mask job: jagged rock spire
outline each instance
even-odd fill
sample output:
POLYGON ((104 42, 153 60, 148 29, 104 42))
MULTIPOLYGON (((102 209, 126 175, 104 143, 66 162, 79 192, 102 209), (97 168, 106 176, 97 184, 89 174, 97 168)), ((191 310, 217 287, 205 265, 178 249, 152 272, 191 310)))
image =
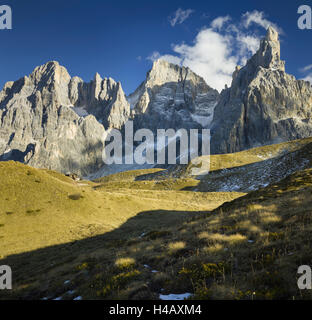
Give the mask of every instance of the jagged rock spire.
POLYGON ((231 96, 233 99, 235 95, 236 96, 241 94, 241 87, 247 87, 254 78, 260 67, 261 68, 268 69, 274 71, 280 71, 285 72, 285 62, 280 59, 280 45, 278 32, 274 28, 270 26, 267 30, 266 36, 260 41, 260 46, 257 52, 248 60, 246 65, 242 69, 238 66, 234 72, 232 78, 231 92, 231 96))
POLYGON ((266 37, 261 40, 260 47, 256 54, 249 60, 248 64, 250 64, 254 67, 258 67, 260 66, 264 68, 270 68, 278 70, 285 71, 285 62, 280 60, 280 45, 278 32, 274 28, 270 26, 267 31, 266 37))
POLYGON ((231 153, 258 146, 277 143, 312 136, 312 122, 310 112, 312 105, 312 89, 310 83, 299 80, 285 72, 285 62, 280 60, 280 43, 278 37, 278 33, 273 27, 269 27, 266 36, 261 40, 259 49, 243 68, 236 68, 233 74, 232 87, 223 91, 219 102, 215 108, 212 127, 211 149, 212 153, 231 153))

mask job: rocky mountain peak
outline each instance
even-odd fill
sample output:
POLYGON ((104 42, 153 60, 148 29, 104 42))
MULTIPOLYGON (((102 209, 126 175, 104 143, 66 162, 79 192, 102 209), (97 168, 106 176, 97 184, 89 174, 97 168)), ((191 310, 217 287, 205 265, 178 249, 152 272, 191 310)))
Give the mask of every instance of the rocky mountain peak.
POLYGON ((269 69, 270 68, 277 70, 285 71, 285 62, 280 60, 280 47, 279 34, 274 28, 270 26, 267 31, 266 36, 261 40, 260 47, 256 54, 249 60, 247 66, 254 68, 261 67, 269 69))
POLYGON ((53 83, 53 82, 58 84, 62 83, 66 83, 68 84, 71 78, 68 72, 65 67, 61 66, 57 61, 50 61, 45 64, 35 68, 31 75, 29 77, 34 83, 36 85, 40 84, 44 85, 53 83))
POLYGON ((23 162, 35 167, 42 167, 64 172, 74 172, 85 175, 96 171, 103 166, 102 156, 103 144, 103 137, 105 128, 121 128, 128 119, 130 112, 130 107, 120 84, 109 78, 104 79, 97 73, 92 81, 87 83, 78 77, 71 77, 65 68, 55 61, 50 61, 43 65, 36 67, 32 73, 14 82, 8 82, 0 93, 0 160, 15 160, 23 162))
POLYGON ((267 35, 266 33, 265 39, 268 41, 273 41, 277 42, 278 40, 278 32, 271 26, 270 25, 267 31, 267 35))
POLYGON ((247 87, 257 76, 258 72, 262 69, 273 71, 280 71, 285 72, 285 62, 280 59, 281 55, 280 47, 279 34, 274 28, 270 26, 267 31, 266 36, 260 41, 260 45, 258 51, 248 60, 246 65, 242 68, 238 66, 234 72, 232 79, 232 83, 230 92, 231 98, 233 98, 241 95, 242 87, 247 87))
POLYGON ((268 30, 267 28, 267 33, 265 39, 268 41, 273 41, 277 42, 279 37, 279 35, 277 31, 271 26, 269 26, 268 30))
POLYGON ((103 81, 102 80, 102 79, 99 73, 97 71, 94 77, 94 81, 99 82, 103 81))
POLYGON ((259 49, 243 68, 234 70, 231 88, 224 90, 218 104, 215 108, 214 117, 212 125, 212 153, 222 153, 235 152, 254 147, 308 137, 312 135, 311 109, 312 105, 312 89, 310 83, 295 79, 295 77, 286 73, 284 61, 280 60, 280 45, 278 33, 273 27, 269 27, 266 36, 261 40, 259 49), (223 120, 226 114, 226 121, 223 120))
POLYGON ((154 62, 152 68, 148 73, 147 76, 146 80, 146 84, 148 87, 152 87, 156 85, 163 85, 164 83, 180 81, 182 76, 187 74, 187 70, 184 68, 174 64, 172 64, 164 60, 160 59, 159 59, 155 61, 154 62))
POLYGON ((176 82, 179 83, 183 83, 188 80, 193 82, 196 85, 203 85, 207 86, 203 78, 196 74, 190 69, 187 67, 177 65, 166 61, 167 60, 159 59, 155 61, 154 60, 152 68, 147 74, 145 83, 147 87, 152 87, 158 85, 162 85, 166 83, 176 82))
POLYGON ((146 80, 142 83, 136 91, 127 98, 131 105, 132 111, 132 116, 135 117, 135 122, 137 127, 148 127, 156 130, 159 123, 162 123, 163 128, 195 128, 203 126, 208 127, 212 119, 213 111, 219 96, 218 92, 208 86, 203 78, 193 72, 189 68, 170 63, 161 59, 157 59, 153 64, 152 68, 147 74, 146 80))

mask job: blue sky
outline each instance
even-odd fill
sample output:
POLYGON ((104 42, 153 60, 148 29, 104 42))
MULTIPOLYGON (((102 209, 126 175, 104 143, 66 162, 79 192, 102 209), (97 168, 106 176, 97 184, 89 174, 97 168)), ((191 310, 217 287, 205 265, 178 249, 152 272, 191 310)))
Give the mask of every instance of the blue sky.
POLYGON ((265 34, 265 27, 268 22, 277 25, 283 32, 281 39, 282 59, 286 61, 287 71, 299 78, 307 77, 311 69, 307 68, 305 72, 299 70, 312 64, 312 30, 299 30, 297 26, 298 15, 297 10, 300 5, 305 4, 303 0, 295 1, 265 0, 257 1, 249 0, 227 1, 223 0, 215 1, 180 1, 172 0, 161 1, 121 0, 117 1, 95 0, 39 0, 0 0, 0 5, 11 5, 13 12, 13 30, 0 30, 1 49, 0 54, 0 87, 8 80, 16 80, 24 75, 30 74, 35 67, 51 60, 56 60, 66 67, 72 76, 79 76, 89 82, 97 71, 104 77, 111 77, 120 82, 128 95, 144 80, 146 73, 152 66, 151 58, 165 55, 169 60, 178 57, 178 62, 188 65, 207 79, 210 85, 216 81, 219 87, 228 77, 234 64, 241 63, 251 55, 256 40, 265 34), (227 19, 216 20, 219 16, 227 19), (222 27, 217 22, 223 20, 222 27), (222 65, 215 69, 216 64, 222 65))

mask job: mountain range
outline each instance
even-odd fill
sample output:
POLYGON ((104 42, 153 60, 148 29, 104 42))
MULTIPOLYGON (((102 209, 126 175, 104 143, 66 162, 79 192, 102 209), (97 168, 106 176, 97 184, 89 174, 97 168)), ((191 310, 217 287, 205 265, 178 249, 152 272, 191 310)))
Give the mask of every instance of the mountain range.
POLYGON ((285 72, 285 64, 280 58, 280 45, 277 32, 270 26, 265 37, 261 42, 259 50, 248 61, 244 67, 237 67, 233 74, 232 85, 220 93, 207 85, 204 79, 188 68, 172 64, 162 60, 156 60, 142 83, 128 98, 123 91, 121 83, 109 78, 102 79, 98 72, 90 83, 85 83, 80 77, 71 77, 65 68, 52 61, 36 68, 30 75, 13 82, 7 82, 0 93, 0 161, 15 160, 37 168, 46 168, 65 173, 76 173, 83 176, 98 175, 106 175, 107 171, 102 159, 105 133, 112 129, 122 130, 125 123, 129 120, 133 121, 136 129, 147 128, 155 132, 161 125, 161 129, 196 129, 207 128, 211 130, 211 154, 220 154, 236 152, 260 146, 283 142, 312 136, 312 88, 309 82, 297 79, 285 72))

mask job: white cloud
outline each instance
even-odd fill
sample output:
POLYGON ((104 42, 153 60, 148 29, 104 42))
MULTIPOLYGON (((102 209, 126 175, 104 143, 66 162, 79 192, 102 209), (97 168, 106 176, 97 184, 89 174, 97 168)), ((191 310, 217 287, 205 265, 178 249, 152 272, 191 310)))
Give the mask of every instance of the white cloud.
POLYGON ((231 18, 228 14, 227 16, 222 16, 215 19, 211 22, 211 25, 212 29, 217 30, 221 30, 225 23, 226 23, 231 20, 231 18))
POLYGON ((151 61, 153 62, 161 57, 161 55, 158 51, 154 51, 151 55, 146 58, 146 59, 151 61))
POLYGON ((304 67, 299 70, 302 74, 303 73, 307 75, 303 78, 303 80, 308 81, 312 84, 312 72, 308 72, 312 70, 312 65, 308 65, 304 67))
POLYGON ((172 27, 173 27, 177 24, 182 24, 185 20, 189 18, 189 16, 195 11, 191 9, 184 10, 180 8, 178 8, 172 17, 169 17, 169 21, 172 27))
POLYGON ((310 74, 303 79, 303 80, 308 81, 312 84, 312 73, 310 74))
POLYGON ((166 60, 167 62, 179 65, 181 64, 182 60, 180 57, 168 54, 164 55, 161 55, 158 51, 154 51, 151 55, 146 58, 146 59, 151 61, 153 62, 159 59, 166 60))
MULTIPOLYGON (((202 29, 191 44, 183 43, 172 45, 173 54, 162 54, 156 51, 147 59, 154 61, 160 58, 173 63, 190 67, 193 71, 203 77, 210 86, 220 91, 227 85, 231 86, 232 75, 237 65, 244 66, 249 58, 257 51, 259 47, 260 39, 264 36, 262 27, 274 25, 264 18, 264 12, 257 16, 258 11, 244 14, 239 22, 234 24, 230 16, 226 16, 218 17, 211 22, 210 26, 202 29)), ((280 30, 278 26, 275 27, 280 30)))
POLYGON ((265 16, 264 12, 258 11, 259 10, 255 10, 251 12, 247 12, 242 16, 243 24, 245 28, 249 28, 251 24, 255 24, 260 26, 266 29, 270 26, 274 27, 280 34, 283 34, 283 30, 280 28, 274 23, 266 19, 265 16))
POLYGON ((185 44, 177 45, 172 49, 183 59, 183 65, 191 68, 196 73, 202 76, 210 86, 219 90, 223 89, 225 84, 231 84, 231 77, 235 67, 238 63, 237 57, 231 55, 230 43, 231 41, 230 37, 221 35, 210 28, 207 29, 204 29, 198 33, 194 44, 190 46, 185 44))
POLYGON ((241 65, 245 65, 250 55, 249 53, 254 54, 255 54, 259 47, 260 40, 261 39, 254 35, 246 35, 239 33, 237 35, 237 40, 240 45, 239 54, 241 58, 241 62, 240 63, 241 65))
POLYGON ((301 71, 303 73, 308 71, 312 69, 312 64, 310 65, 308 65, 300 69, 300 73, 301 71))
POLYGON ((177 56, 171 55, 157 55, 153 54, 153 59, 163 59, 176 64, 181 64, 188 67, 196 73, 203 77, 210 86, 220 91, 227 85, 231 86, 232 75, 237 65, 245 65, 248 58, 258 50, 260 39, 255 36, 245 35, 237 30, 223 34, 211 28, 205 28, 199 32, 193 44, 189 45, 184 43, 173 46, 173 50, 177 56), (174 61, 177 57, 177 62, 174 61))

